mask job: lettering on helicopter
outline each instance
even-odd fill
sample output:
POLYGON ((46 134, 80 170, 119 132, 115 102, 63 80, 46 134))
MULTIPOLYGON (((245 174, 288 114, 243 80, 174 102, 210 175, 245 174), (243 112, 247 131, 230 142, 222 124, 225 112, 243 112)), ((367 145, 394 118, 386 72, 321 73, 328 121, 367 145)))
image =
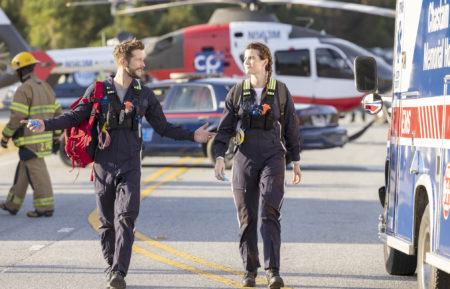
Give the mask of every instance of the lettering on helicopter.
POLYGON ((281 32, 278 30, 257 30, 255 31, 248 31, 247 36, 247 38, 251 41, 264 40, 264 42, 268 42, 268 40, 277 39, 281 39, 281 32))
POLYGON ((214 51, 210 52, 207 52, 195 53, 194 64, 196 72, 203 73, 212 73, 223 72, 224 70, 224 57, 222 52, 220 51, 214 51))
POLYGON ((64 66, 67 67, 92 67, 93 65, 93 60, 87 59, 83 60, 68 60, 64 61, 64 66))

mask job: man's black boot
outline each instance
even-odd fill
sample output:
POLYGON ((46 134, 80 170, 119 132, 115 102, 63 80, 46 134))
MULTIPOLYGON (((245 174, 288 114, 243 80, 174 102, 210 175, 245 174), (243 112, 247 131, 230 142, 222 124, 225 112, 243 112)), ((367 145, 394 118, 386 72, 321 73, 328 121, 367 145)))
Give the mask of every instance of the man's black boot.
POLYGON ((125 274, 119 271, 112 271, 111 279, 110 280, 109 284, 109 288, 114 289, 125 289, 126 287, 126 283, 124 278, 125 276, 125 274))
POLYGON ((268 283, 268 288, 273 289, 279 289, 282 287, 284 287, 284 283, 282 278, 280 277, 279 270, 274 268, 271 268, 266 270, 266 276, 268 283))
POLYGON ((0 204, 0 209, 7 211, 12 215, 16 215, 17 214, 17 210, 13 210, 8 208, 6 205, 6 203, 2 202, 0 204))
POLYGON ((246 271, 243 277, 242 282, 242 286, 245 287, 254 287, 256 286, 256 282, 255 279, 257 275, 257 271, 256 270, 254 271, 246 271))

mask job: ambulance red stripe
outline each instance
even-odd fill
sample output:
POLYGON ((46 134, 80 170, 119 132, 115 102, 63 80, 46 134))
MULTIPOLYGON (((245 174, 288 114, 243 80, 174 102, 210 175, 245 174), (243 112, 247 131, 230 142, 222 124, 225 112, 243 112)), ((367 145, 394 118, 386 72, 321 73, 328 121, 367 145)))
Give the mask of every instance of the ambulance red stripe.
POLYGON ((415 139, 432 139, 436 140, 441 138, 450 139, 450 125, 446 127, 445 133, 443 135, 443 119, 448 119, 450 119, 450 105, 446 105, 446 117, 443 118, 444 110, 444 105, 440 104, 431 104, 433 105, 419 106, 404 106, 400 108, 397 107, 393 109, 392 113, 395 115, 395 119, 399 120, 399 122, 392 123, 392 128, 390 129, 394 132, 397 131, 400 138, 411 138, 413 133, 415 139), (395 126, 399 126, 397 130, 395 126))

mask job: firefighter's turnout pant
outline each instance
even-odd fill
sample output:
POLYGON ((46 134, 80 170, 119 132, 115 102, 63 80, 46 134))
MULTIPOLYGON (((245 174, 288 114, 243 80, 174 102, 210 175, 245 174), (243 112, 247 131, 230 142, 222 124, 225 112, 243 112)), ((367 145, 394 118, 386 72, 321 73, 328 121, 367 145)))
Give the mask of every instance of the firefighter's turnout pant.
POLYGON ((10 210, 19 210, 23 203, 28 186, 29 184, 33 190, 33 204, 36 210, 39 212, 54 210, 54 197, 50 178, 44 158, 35 157, 28 160, 20 160, 17 167, 14 179, 14 182, 7 196, 6 205, 10 210))
POLYGON ((112 266, 112 270, 116 271, 120 271, 127 274, 130 262, 134 237, 135 222, 139 213, 140 197, 140 180, 141 174, 139 160, 137 160, 137 165, 117 167, 112 163, 95 163, 94 167, 95 175, 95 187, 98 216, 101 224, 99 230, 103 255, 108 264, 112 266))
POLYGON ((260 231, 263 240, 264 256, 264 269, 280 268, 280 260, 281 232, 280 221, 281 215, 280 211, 284 195, 285 163, 284 152, 277 152, 268 158, 260 157, 250 157, 238 150, 234 157, 234 163, 232 168, 234 201, 237 209, 240 231, 239 229, 240 241, 240 252, 245 270, 253 271, 260 267, 257 244, 258 238, 257 225, 258 227, 258 209, 260 206, 260 231))

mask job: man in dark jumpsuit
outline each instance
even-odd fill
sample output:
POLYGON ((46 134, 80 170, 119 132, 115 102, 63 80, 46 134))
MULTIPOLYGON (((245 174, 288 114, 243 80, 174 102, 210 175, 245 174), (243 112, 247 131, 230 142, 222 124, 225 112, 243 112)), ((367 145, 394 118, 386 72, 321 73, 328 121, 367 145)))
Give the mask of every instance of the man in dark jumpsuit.
MULTIPOLYGON (((101 225, 99 229, 103 254, 109 266, 109 270, 107 288, 125 288, 126 284, 124 278, 128 271, 134 239, 134 225, 139 212, 140 198, 141 164, 141 145, 142 147, 140 119, 144 116, 158 134, 178 140, 188 140, 200 142, 206 142, 215 135, 204 130, 208 123, 202 126, 194 132, 177 127, 167 122, 159 102, 152 91, 135 79, 143 76, 144 60, 143 45, 141 41, 133 40, 123 42, 116 46, 114 53, 117 69, 117 75, 104 81, 103 99, 100 105, 100 113, 98 117, 98 130, 106 123, 106 130, 110 136, 110 145, 103 149, 97 149, 94 162, 94 185, 96 194, 97 210, 101 225), (136 124, 133 112, 140 118, 136 124), (126 102, 133 105, 124 110, 126 102), (114 110, 114 105, 118 105, 118 111, 114 110), (112 119, 116 119, 115 125, 112 119)), ((39 128, 28 122, 28 127, 34 131, 51 130, 68 128, 78 124, 89 117, 93 102, 81 102, 73 111, 54 119, 38 120, 39 128)), ((95 87, 94 83, 85 92, 84 99, 91 99, 95 87)))

